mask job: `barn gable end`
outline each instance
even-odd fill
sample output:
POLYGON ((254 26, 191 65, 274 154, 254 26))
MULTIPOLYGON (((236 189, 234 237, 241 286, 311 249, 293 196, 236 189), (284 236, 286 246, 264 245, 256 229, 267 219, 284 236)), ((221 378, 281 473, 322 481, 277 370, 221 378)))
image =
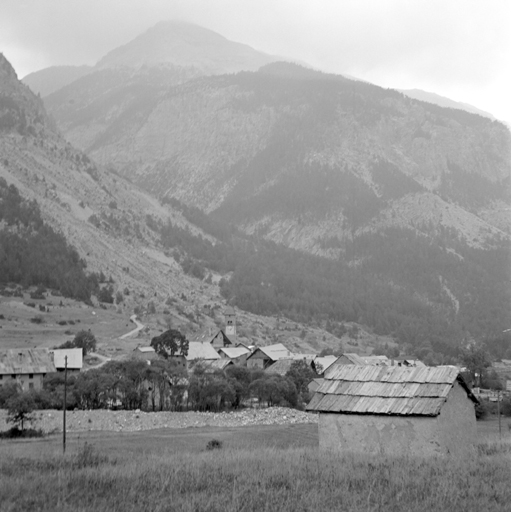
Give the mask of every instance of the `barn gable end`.
POLYGON ((306 409, 319 412, 319 426, 320 448, 331 450, 376 453, 430 455, 441 454, 459 454, 471 450, 476 436, 476 428, 474 406, 475 398, 469 390, 455 367, 416 368, 396 367, 341 366, 326 372, 324 383, 319 387, 306 409))

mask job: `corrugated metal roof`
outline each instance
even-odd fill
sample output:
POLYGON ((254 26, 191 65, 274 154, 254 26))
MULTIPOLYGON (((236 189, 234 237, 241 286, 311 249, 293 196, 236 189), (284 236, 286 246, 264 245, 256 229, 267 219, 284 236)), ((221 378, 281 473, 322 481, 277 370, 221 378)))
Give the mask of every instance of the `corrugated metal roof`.
POLYGON ((306 410, 329 412, 371 414, 418 415, 437 416, 454 383, 458 380, 472 400, 477 401, 461 378, 459 369, 452 366, 428 367, 417 367, 334 365, 324 374, 325 380, 316 391, 306 410))
POLYGON ((59 369, 59 368, 64 369, 66 365, 65 362, 65 358, 67 355, 67 369, 82 369, 83 365, 83 352, 82 348, 76 348, 72 349, 53 349, 53 361, 56 368, 59 369))
POLYGON ((56 371, 53 361, 48 349, 16 349, 0 350, 0 374, 34 374, 51 373, 56 371))

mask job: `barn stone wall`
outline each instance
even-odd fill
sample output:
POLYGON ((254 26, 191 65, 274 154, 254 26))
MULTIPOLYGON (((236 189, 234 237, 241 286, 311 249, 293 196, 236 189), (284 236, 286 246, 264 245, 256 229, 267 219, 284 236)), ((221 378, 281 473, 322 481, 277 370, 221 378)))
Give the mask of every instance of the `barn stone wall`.
POLYGON ((409 454, 425 456, 451 454, 461 454, 472 451, 476 435, 476 429, 474 408, 465 391, 456 383, 438 417, 410 416, 363 415, 353 414, 319 413, 319 434, 320 448, 328 451, 359 452, 374 454, 385 454, 402 455, 409 454))
POLYGON ((438 427, 440 435, 440 443, 448 454, 464 454, 471 451, 477 439, 477 429, 474 403, 468 398, 464 389, 456 381, 453 388, 449 394, 446 402, 442 408, 438 420, 438 427))

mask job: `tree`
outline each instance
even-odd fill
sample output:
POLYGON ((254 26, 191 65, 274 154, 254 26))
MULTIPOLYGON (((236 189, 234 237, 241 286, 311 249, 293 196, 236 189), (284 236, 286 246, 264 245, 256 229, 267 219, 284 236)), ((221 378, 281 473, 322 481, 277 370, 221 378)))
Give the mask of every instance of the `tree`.
POLYGON ((232 385, 221 370, 207 371, 206 367, 199 362, 195 367, 192 375, 189 381, 188 398, 193 407, 202 411, 218 411, 223 409, 227 404, 231 404, 235 401, 236 395, 232 385))
POLYGON ((98 294, 98 300, 103 303, 106 303, 113 304, 114 301, 113 292, 114 291, 112 285, 110 285, 105 287, 101 288, 98 294))
POLYGON ((299 394, 300 394, 308 399, 308 386, 311 381, 317 377, 317 373, 312 369, 310 364, 305 361, 307 360, 297 360, 292 363, 286 375, 294 384, 299 394))
POLYGON ((249 395, 249 387, 251 380, 251 372, 245 367, 233 365, 229 367, 224 371, 235 393, 235 397, 232 404, 234 408, 238 408, 249 395))
POLYGON ((17 382, 9 382, 4 385, 0 387, 0 408, 5 408, 8 400, 19 393, 21 389, 17 382))
POLYGON ((479 343, 471 342, 466 348, 461 351, 460 358, 462 362, 467 369, 467 373, 471 380, 473 385, 481 387, 482 383, 484 380, 487 368, 491 366, 491 360, 489 355, 484 346, 479 343))
POLYGON ((156 353, 166 359, 177 354, 181 356, 185 356, 188 355, 189 342, 182 333, 174 329, 170 329, 157 336, 152 338, 150 345, 154 348, 156 353))
POLYGON ((292 381, 286 377, 274 374, 269 375, 265 374, 260 378, 252 381, 249 388, 252 395, 257 397, 259 399, 259 403, 266 402, 268 406, 275 406, 279 405, 286 406, 296 406, 298 397, 296 387, 292 381))
POLYGON ((22 392, 12 396, 7 400, 6 404, 8 412, 7 419, 8 423, 12 423, 17 427, 22 427, 19 429, 23 432, 25 423, 34 421, 34 417, 35 403, 31 393, 27 392, 22 392))
POLYGON ((74 339, 70 343, 69 341, 60 346, 59 348, 82 348, 84 357, 88 353, 96 349, 97 342, 95 336, 90 331, 81 330, 76 334, 74 339))

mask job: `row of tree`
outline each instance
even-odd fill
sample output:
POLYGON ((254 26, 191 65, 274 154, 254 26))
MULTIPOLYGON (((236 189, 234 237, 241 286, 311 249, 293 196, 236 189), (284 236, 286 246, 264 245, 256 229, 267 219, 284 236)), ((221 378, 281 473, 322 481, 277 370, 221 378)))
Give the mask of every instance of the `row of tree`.
MULTIPOLYGON (((267 373, 259 369, 231 366, 224 371, 211 369, 200 361, 190 372, 170 359, 155 360, 149 365, 144 361, 131 359, 123 361, 110 361, 100 368, 68 376, 67 405, 69 409, 113 409, 156 411, 180 411, 184 410, 217 411, 236 409, 256 403, 259 407, 274 406, 301 407, 309 400, 307 385, 316 375, 306 363, 299 361, 294 363, 286 376, 267 373)), ((62 409, 64 398, 64 373, 56 373, 45 376, 42 390, 22 392, 14 383, 0 387, 0 407, 8 407, 16 396, 33 409, 62 409)))

